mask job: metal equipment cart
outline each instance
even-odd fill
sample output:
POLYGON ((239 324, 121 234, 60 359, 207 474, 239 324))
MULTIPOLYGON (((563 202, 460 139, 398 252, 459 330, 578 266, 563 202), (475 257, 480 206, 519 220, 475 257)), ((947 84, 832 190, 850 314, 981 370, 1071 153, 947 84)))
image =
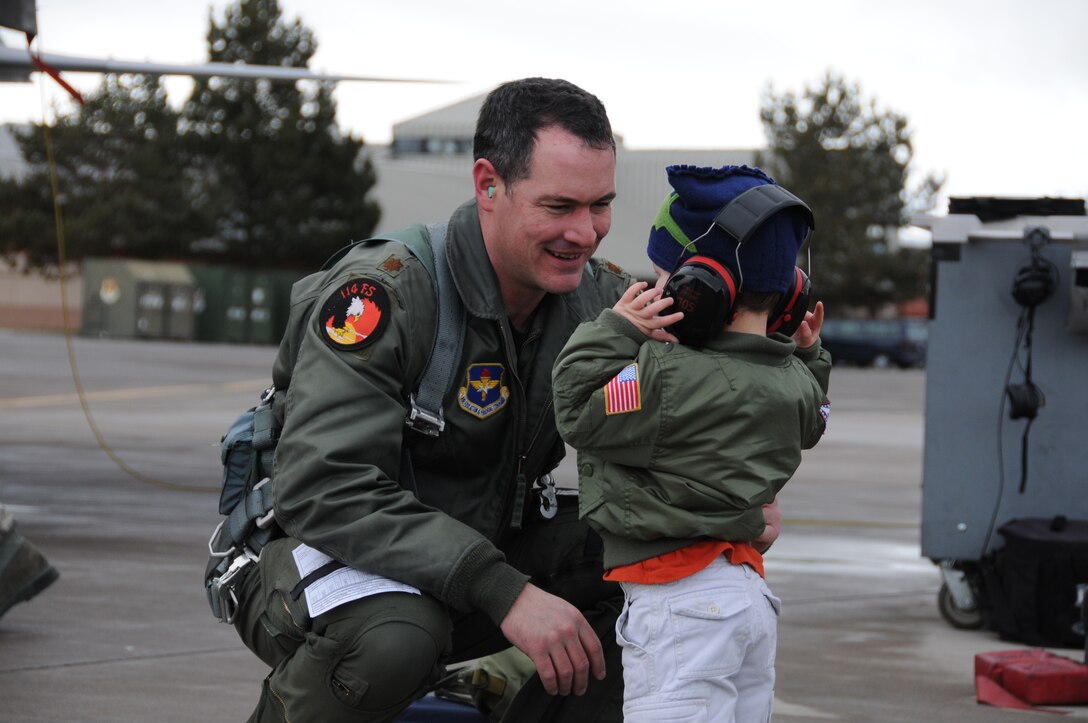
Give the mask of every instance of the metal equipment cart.
POLYGON ((932 232, 931 298, 926 383, 921 552, 940 566, 943 582, 937 602, 942 615, 955 628, 981 627, 986 591, 981 583, 980 562, 1005 543, 998 529, 1009 521, 1027 518, 1060 518, 1088 520, 1088 220, 1083 199, 953 198, 947 216, 920 216, 913 223, 932 232))

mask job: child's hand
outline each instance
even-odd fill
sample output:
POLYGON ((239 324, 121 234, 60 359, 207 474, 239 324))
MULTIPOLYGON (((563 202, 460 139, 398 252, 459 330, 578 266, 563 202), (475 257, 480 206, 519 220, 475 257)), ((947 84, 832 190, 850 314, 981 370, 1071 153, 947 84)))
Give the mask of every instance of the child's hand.
POLYGON ((664 316, 657 315, 672 305, 673 301, 671 297, 662 298, 659 289, 650 286, 645 282, 637 282, 627 289, 612 309, 626 319, 650 339, 666 342, 678 343, 678 338, 663 329, 683 318, 683 312, 677 312, 664 316))
POLYGON ((798 348, 803 349, 811 347, 819 341, 819 335, 824 317, 824 309, 822 301, 818 301, 815 306, 813 311, 807 312, 804 319, 797 330, 791 338, 796 342, 798 348))
POLYGON ((765 527, 763 532, 756 538, 751 543, 761 555, 765 553, 779 536, 781 527, 781 512, 779 508, 777 498, 770 503, 765 504, 762 506, 765 522, 765 527))

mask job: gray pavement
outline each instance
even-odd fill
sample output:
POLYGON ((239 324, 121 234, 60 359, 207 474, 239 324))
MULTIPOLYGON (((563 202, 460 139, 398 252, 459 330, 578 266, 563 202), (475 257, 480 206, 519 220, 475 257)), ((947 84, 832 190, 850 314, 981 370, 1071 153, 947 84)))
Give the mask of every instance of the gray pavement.
MULTIPOLYGON (((71 343, 91 421, 83 413, 70 367, 65 336, 0 331, 0 499, 15 510, 21 531, 44 551, 61 573, 60 580, 36 599, 12 608, 0 621, 0 721, 243 721, 251 710, 266 668, 237 641, 232 629, 213 621, 201 590, 207 537, 217 520, 218 438, 239 411, 253 404, 269 377, 274 348, 74 338, 71 343)), ((785 602, 780 622, 776 721, 1015 721, 1046 715, 979 706, 974 699, 973 662, 975 653, 1019 648, 986 631, 955 631, 940 618, 935 601, 940 582, 935 565, 919 556, 924 371, 836 369, 833 376, 831 429, 783 493, 784 531, 767 560, 768 581, 785 602)), ((564 462, 559 478, 573 485, 573 465, 564 462)), ((1088 718, 1088 707, 1064 709, 1072 718, 1088 718)), ((1077 660, 1080 651, 1056 650, 1077 660)))

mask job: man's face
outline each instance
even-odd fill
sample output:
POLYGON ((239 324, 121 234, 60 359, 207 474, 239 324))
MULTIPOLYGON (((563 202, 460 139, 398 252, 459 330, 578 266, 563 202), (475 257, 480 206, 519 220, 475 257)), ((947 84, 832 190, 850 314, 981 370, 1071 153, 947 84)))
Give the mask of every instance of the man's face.
POLYGON ((598 150, 586 146, 581 139, 557 127, 540 130, 531 158, 529 177, 518 180, 509 188, 501 184, 496 188, 492 232, 484 236, 491 262, 498 276, 506 305, 535 307, 544 293, 567 293, 578 287, 586 263, 610 228, 612 202, 615 196, 615 156, 611 149, 598 150))

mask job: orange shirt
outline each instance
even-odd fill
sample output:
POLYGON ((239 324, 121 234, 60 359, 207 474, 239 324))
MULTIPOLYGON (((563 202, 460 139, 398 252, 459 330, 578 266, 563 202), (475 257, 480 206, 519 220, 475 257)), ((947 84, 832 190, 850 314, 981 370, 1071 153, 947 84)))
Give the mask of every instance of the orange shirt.
POLYGON ((705 568, 720 555, 724 554, 729 562, 736 565, 748 563, 761 577, 765 577, 762 555, 748 543, 704 540, 672 552, 632 564, 611 569, 605 573, 604 579, 610 581, 654 584, 670 582, 687 577, 705 568))

